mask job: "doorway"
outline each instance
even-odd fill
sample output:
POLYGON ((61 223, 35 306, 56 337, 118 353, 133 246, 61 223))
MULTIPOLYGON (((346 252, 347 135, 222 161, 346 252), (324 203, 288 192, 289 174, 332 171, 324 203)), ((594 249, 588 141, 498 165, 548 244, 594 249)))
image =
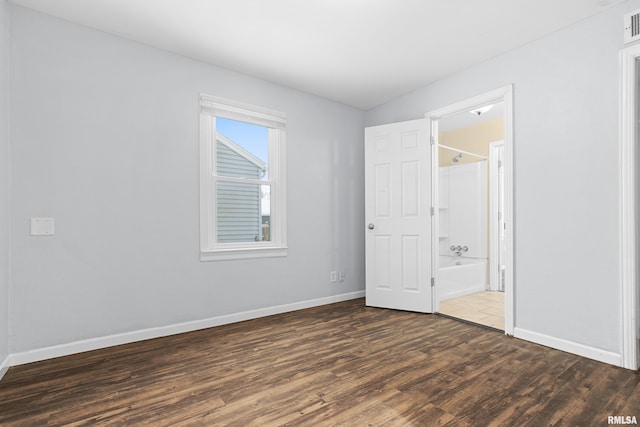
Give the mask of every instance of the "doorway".
MULTIPOLYGON (((439 229, 439 169, 438 134, 439 122, 448 117, 492 104, 502 103, 504 110, 504 247, 504 332, 513 336, 513 226, 512 89, 510 85, 431 112, 423 119, 374 126, 365 128, 365 243, 366 305, 376 307, 431 313, 439 311, 439 293, 445 289, 439 284, 438 261, 440 254, 439 229)), ((481 244, 473 243, 471 247, 460 242, 460 251, 470 255, 483 248, 481 244)), ((457 149, 471 156, 469 150, 457 149)))
POLYGON ((503 185, 504 175, 502 166, 504 130, 503 101, 474 110, 459 112, 439 120, 438 142, 437 149, 439 156, 439 190, 438 194, 439 220, 439 250, 438 283, 439 313, 496 329, 504 330, 504 286, 502 278, 504 274, 504 222, 503 185))
POLYGON ((513 188, 512 87, 507 86, 428 113, 431 141, 434 146, 432 164, 433 202, 435 217, 433 235, 438 237, 433 247, 434 311, 504 331, 509 335, 513 335, 514 320, 513 289, 513 188))

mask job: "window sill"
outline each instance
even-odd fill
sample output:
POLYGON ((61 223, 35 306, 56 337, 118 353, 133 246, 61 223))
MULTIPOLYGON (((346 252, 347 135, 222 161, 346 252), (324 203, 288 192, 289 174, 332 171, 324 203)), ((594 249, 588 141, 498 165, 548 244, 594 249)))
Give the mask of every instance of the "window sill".
POLYGON ((273 257, 286 257, 288 253, 288 247, 272 247, 266 248, 261 248, 224 249, 217 250, 200 251, 200 261, 236 260, 241 259, 270 258, 273 257))

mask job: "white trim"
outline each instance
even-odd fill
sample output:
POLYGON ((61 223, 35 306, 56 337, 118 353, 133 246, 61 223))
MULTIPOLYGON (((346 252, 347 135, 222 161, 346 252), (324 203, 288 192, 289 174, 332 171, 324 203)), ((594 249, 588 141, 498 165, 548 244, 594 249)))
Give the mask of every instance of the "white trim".
POLYGON ((637 86, 636 81, 636 62, 640 55, 640 45, 636 44, 620 51, 619 59, 621 72, 619 92, 620 100, 619 145, 619 207, 620 295, 621 327, 620 335, 621 345, 621 367, 635 370, 639 368, 638 329, 638 309, 637 300, 638 296, 637 271, 637 235, 636 224, 638 220, 638 215, 636 203, 636 185, 635 181, 637 156, 635 145, 637 138, 635 129, 636 125, 637 86))
POLYGON ((431 206, 433 210, 433 214, 431 218, 431 266, 432 270, 431 275, 432 284, 431 299, 431 312, 436 314, 439 310, 439 299, 440 295, 438 283, 438 273, 440 266, 440 260, 439 251, 440 245, 439 232, 440 214, 439 210, 440 188, 440 183, 439 152, 437 144, 437 139, 433 139, 433 134, 438 135, 439 122, 427 119, 427 124, 429 131, 429 136, 431 152, 431 206))
POLYGON ((365 291, 356 291, 316 299, 247 311, 200 320, 141 330, 63 344, 12 354, 9 357, 10 366, 14 366, 103 348, 172 335, 234 323, 319 306, 360 298, 365 296, 365 291))
POLYGON ((267 127, 280 129, 286 127, 287 117, 285 113, 262 107, 201 93, 200 96, 200 109, 210 115, 222 117, 234 120, 252 123, 267 127))
POLYGON ((497 141, 489 143, 489 207, 489 266, 489 290, 498 291, 501 273, 499 266, 496 262, 500 257, 499 230, 498 224, 499 198, 499 167, 498 149, 505 146, 503 141, 497 141))
POLYGON ((201 261, 230 260, 250 259, 259 258, 286 257, 288 253, 288 247, 263 247, 261 248, 253 248, 231 249, 213 250, 201 251, 200 258, 201 261))
POLYGON ((515 326, 515 312, 516 310, 514 301, 515 295, 514 289, 515 279, 515 265, 514 224, 515 220, 514 205, 515 186, 514 161, 513 107, 513 87, 509 84, 504 90, 503 98, 504 102, 504 141, 505 145, 504 152, 504 174, 505 178, 504 185, 504 212, 506 225, 505 236, 505 258, 504 262, 505 266, 505 334, 513 334, 515 326))
POLYGON ((8 370, 11 365, 10 366, 10 361, 11 357, 9 354, 0 364, 0 380, 2 380, 2 379, 8 370))
POLYGON ((621 360, 621 355, 608 351, 566 340, 535 332, 516 327, 514 330, 514 337, 525 340, 548 347, 584 357, 613 365, 620 366, 621 360))
MULTIPOLYGON (((462 111, 468 111, 494 102, 504 102, 504 141, 505 147, 504 151, 505 183, 505 219, 506 223, 505 238, 506 247, 505 266, 505 334, 512 336, 515 324, 514 287, 515 274, 514 269, 514 222, 513 199, 514 194, 513 153, 513 89, 512 84, 472 97, 425 114, 430 124, 431 136, 434 142, 434 147, 438 147, 438 120, 458 113, 462 111)), ((437 216, 438 208, 438 190, 436 186, 433 192, 434 196, 432 203, 437 216)), ((438 311, 437 286, 437 268, 434 272, 436 279, 436 285, 434 291, 434 300, 435 310, 438 311)), ((439 245, 434 245, 434 265, 437 265, 437 258, 439 251, 439 245)), ((432 179, 437 185, 438 179, 438 169, 436 165, 432 179)), ((437 165, 438 158, 437 150, 434 149, 434 164, 437 165)), ((437 236, 437 221, 433 221, 434 226, 434 236, 437 236)))
POLYGON ((475 285, 471 287, 458 291, 448 294, 445 297, 441 296, 441 300, 444 301, 469 295, 481 292, 486 291, 485 285, 481 284, 479 285, 475 285))
POLYGON ((209 216, 209 212, 215 212, 215 197, 211 197, 214 191, 213 182, 211 178, 211 171, 213 170, 214 150, 214 144, 209 143, 213 137, 214 133, 214 125, 210 113, 200 110, 199 152, 200 196, 200 249, 201 253, 209 250, 209 242, 216 240, 215 228, 209 216))
POLYGON ((277 184, 277 186, 272 186, 270 190, 271 204, 270 208, 271 226, 271 239, 280 249, 287 250, 287 194, 288 190, 287 177, 287 145, 286 132, 283 130, 269 129, 269 140, 273 142, 269 146, 269 157, 272 161, 273 165, 269 165, 269 179, 277 184))
POLYGON ((210 261, 240 259, 280 257, 287 256, 287 186, 286 129, 286 114, 207 95, 200 93, 200 133, 199 138, 200 172, 200 261, 210 261), (216 185, 217 181, 239 182, 260 185, 270 185, 271 204, 270 209, 271 224, 269 241, 238 243, 218 243, 216 232, 216 185), (259 181, 220 176, 216 175, 215 166, 217 137, 215 119, 216 115, 238 120, 236 113, 241 114, 243 121, 268 127, 269 147, 269 180, 259 181))

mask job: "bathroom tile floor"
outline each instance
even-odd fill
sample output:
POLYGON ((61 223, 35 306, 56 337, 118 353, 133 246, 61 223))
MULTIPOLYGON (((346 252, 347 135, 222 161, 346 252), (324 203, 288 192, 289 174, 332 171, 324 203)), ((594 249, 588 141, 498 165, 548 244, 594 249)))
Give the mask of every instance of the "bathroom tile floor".
POLYGON ((439 313, 498 329, 504 330, 504 292, 486 291, 444 301, 441 301, 439 305, 439 313))

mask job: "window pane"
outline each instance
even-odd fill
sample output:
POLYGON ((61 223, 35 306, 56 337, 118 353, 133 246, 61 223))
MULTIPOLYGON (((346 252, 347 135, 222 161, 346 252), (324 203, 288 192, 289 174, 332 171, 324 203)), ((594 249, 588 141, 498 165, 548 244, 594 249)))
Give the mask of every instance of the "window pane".
POLYGON ((270 219, 270 185, 264 185, 223 182, 218 182, 216 191, 217 209, 217 229, 218 243, 231 243, 246 242, 267 241, 271 240, 270 219))
POLYGON ((261 185, 261 237, 263 241, 271 241, 271 235, 273 230, 271 223, 271 185, 261 185))
POLYGON ((218 176, 258 179, 268 179, 267 173, 268 169, 268 153, 269 143, 268 128, 266 127, 223 118, 216 118, 216 172, 218 176))

